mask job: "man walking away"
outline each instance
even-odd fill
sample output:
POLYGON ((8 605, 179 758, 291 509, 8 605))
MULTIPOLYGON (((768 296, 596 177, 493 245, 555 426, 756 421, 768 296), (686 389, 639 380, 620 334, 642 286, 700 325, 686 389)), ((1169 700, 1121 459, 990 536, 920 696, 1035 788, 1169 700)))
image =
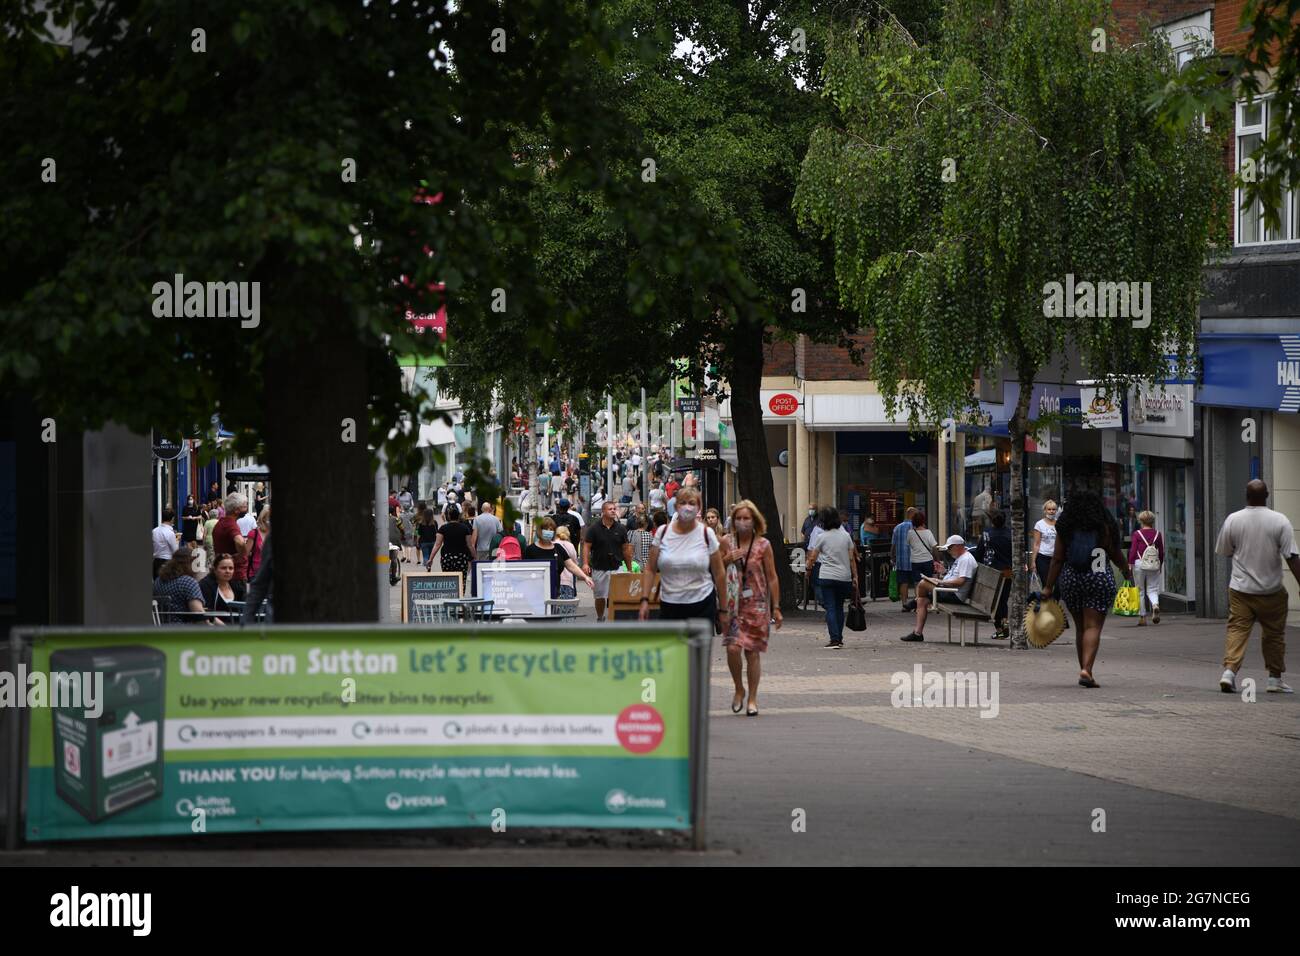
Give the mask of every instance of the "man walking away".
POLYGON ((568 528, 571 542, 581 542, 582 522, 571 510, 571 502, 566 498, 561 498, 557 505, 556 512, 553 517, 557 528, 564 527, 568 528))
POLYGON ((1285 632, 1288 598, 1282 579, 1282 564, 1286 564, 1300 584, 1300 556, 1291 522, 1286 516, 1266 506, 1269 492, 1264 481, 1256 479, 1246 485, 1247 507, 1228 516, 1217 538, 1216 553, 1233 558, 1229 588, 1229 614, 1225 644, 1224 669, 1219 686, 1224 693, 1233 693, 1251 630, 1256 620, 1261 624, 1263 654, 1268 674, 1267 693, 1293 693, 1293 689, 1282 680, 1285 669, 1285 632))
MULTIPOLYGON (((909 587, 912 580, 911 550, 909 540, 913 527, 912 518, 917 509, 909 506, 905 512, 905 519, 894 527, 891 538, 891 561, 896 573, 900 600, 903 605, 907 604, 909 587)), ((907 611, 904 605, 903 611, 907 611)))
POLYGON ((473 520, 474 530, 471 543, 475 551, 477 560, 482 561, 490 560, 491 546, 495 536, 503 531, 503 526, 495 514, 492 502, 484 501, 481 506, 481 513, 473 520))
POLYGON ((157 579, 160 567, 173 557, 179 546, 179 542, 174 527, 175 511, 171 508, 163 508, 160 525, 153 529, 152 533, 153 549, 153 578, 157 579))

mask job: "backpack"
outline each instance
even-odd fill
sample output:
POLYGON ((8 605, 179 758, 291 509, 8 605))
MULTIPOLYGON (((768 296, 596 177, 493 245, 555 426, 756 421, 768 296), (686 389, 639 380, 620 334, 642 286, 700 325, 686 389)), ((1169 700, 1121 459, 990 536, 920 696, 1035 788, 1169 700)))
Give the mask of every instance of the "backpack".
MULTIPOLYGON (((1139 537, 1145 546, 1139 557, 1137 564, 1138 568, 1145 571, 1158 571, 1161 566, 1161 562, 1158 550, 1154 544, 1159 538, 1159 532, 1156 532, 1156 536, 1149 541, 1144 537, 1139 537)), ((1136 534, 1141 535, 1140 531, 1136 534)))
POLYGON ((522 551, 518 539, 512 535, 509 534, 502 537, 497 555, 497 559, 511 561, 521 560, 522 556, 522 551))
POLYGON ((1090 569, 1093 551, 1097 548, 1097 535, 1095 531, 1078 531, 1073 537, 1068 547, 1067 556, 1067 563, 1077 571, 1086 572, 1090 569))

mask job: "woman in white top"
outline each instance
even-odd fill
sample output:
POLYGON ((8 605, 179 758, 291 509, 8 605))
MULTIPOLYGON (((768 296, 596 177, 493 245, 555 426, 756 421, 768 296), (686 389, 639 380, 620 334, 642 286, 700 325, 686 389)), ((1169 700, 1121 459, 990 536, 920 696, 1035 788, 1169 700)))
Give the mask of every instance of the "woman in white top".
POLYGON ((648 603, 655 576, 659 576, 660 617, 665 620, 706 619, 725 631, 729 623, 727 608, 718 608, 718 594, 726 594, 725 571, 717 535, 700 520, 700 494, 695 487, 683 487, 677 491, 675 518, 657 532, 651 545, 648 562, 642 573, 642 595, 639 616, 642 621, 648 619, 648 603))
POLYGON ((1032 532, 1033 552, 1035 556, 1035 568, 1041 585, 1045 585, 1055 550, 1057 533, 1056 522, 1059 509, 1055 500, 1047 499, 1042 506, 1043 518, 1036 523, 1032 532))
POLYGON ((829 640, 825 647, 835 649, 843 648, 844 602, 851 595, 857 601, 858 591, 857 550, 850 535, 842 527, 838 510, 828 507, 821 510, 819 523, 823 531, 816 539, 807 557, 807 571, 811 576, 814 566, 818 568, 817 582, 825 609, 829 640))

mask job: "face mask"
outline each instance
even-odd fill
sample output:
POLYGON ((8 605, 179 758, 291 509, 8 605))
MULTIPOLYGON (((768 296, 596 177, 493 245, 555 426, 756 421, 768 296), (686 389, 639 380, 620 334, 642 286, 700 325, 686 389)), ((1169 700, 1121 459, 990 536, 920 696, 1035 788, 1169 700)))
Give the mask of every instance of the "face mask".
POLYGON ((734 522, 735 529, 739 532, 750 532, 753 527, 753 523, 752 519, 735 519, 734 522))
POLYGON ((689 522, 694 520, 698 514, 698 510, 697 506, 691 505, 683 505, 677 508, 677 514, 685 522, 689 522))
POLYGON ((809 517, 815 516, 816 512, 815 509, 808 509, 807 513, 809 517))
POLYGON ((541 533, 541 537, 545 540, 550 541, 555 538, 555 531, 551 530, 543 530, 541 533))

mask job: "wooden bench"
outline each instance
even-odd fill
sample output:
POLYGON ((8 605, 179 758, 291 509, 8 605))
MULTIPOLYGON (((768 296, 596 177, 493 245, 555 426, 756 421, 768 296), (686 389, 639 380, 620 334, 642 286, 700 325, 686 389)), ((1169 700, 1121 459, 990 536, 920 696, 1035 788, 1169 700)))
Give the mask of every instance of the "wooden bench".
POLYGON ((974 644, 978 646, 978 627, 981 622, 993 622, 996 611, 999 606, 1004 588, 1010 586, 1012 580, 1003 578, 1001 571, 980 563, 977 568, 974 585, 966 602, 958 604, 946 604, 937 602, 937 595, 941 592, 957 596, 958 588, 935 588, 936 599, 931 605, 931 610, 945 614, 948 618, 947 631, 948 643, 951 643, 951 627, 954 617, 960 621, 960 644, 965 647, 964 627, 967 620, 974 620, 974 644))

